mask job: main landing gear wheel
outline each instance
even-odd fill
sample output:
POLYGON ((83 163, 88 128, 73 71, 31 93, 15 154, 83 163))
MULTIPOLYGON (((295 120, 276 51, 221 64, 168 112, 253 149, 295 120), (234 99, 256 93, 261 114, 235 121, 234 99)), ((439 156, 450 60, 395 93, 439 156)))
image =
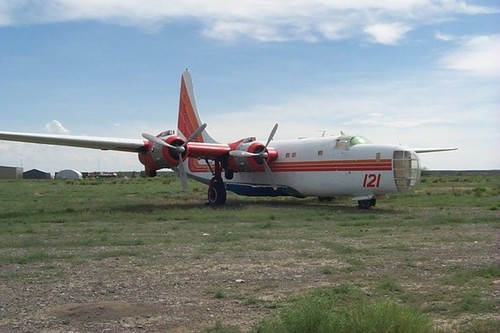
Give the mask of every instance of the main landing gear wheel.
POLYGON ((225 204, 227 195, 225 187, 223 182, 222 179, 221 179, 214 177, 210 180, 208 190, 208 201, 209 205, 214 207, 217 206, 223 205, 225 204))
POLYGON ((358 207, 362 209, 368 209, 371 207, 376 205, 376 198, 372 198, 372 199, 363 200, 359 200, 358 203, 358 207))

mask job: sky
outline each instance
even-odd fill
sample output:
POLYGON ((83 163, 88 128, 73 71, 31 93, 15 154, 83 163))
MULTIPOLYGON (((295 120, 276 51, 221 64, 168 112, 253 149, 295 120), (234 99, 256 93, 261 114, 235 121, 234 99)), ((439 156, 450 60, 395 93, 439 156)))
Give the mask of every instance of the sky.
MULTIPOLYGON (((419 155, 426 169, 500 169, 500 3, 495 1, 451 0, 389 0, 385 1, 347 0, 287 0, 259 1, 186 0, 182 1, 156 0, 0 0, 0 131, 67 134, 140 139, 143 132, 155 134, 176 127, 181 73, 188 67, 192 75, 198 109, 210 135, 221 142, 230 142, 252 135, 265 142, 274 124, 280 123, 275 140, 346 133, 363 135, 376 143, 402 144, 412 147, 458 147, 459 151, 419 155)), ((35 168, 51 172, 69 168, 84 171, 142 170, 135 154, 0 141, 0 165, 21 166, 26 170, 35 168)))

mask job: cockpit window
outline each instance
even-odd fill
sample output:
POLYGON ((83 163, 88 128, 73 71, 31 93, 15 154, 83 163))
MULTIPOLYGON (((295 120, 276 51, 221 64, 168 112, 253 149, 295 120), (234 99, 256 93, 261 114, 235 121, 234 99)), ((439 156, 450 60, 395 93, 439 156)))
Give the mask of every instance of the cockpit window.
POLYGON ((371 142, 366 138, 362 136, 354 136, 350 139, 349 143, 351 144, 348 146, 353 146, 359 144, 366 144, 371 142))
POLYGON ((366 138, 362 136, 353 136, 343 135, 338 138, 336 143, 335 148, 339 149, 343 149, 347 150, 350 147, 360 144, 366 144, 371 142, 366 138))
POLYGON ((343 149, 347 150, 349 146, 347 140, 340 138, 338 139, 337 139, 335 147, 337 149, 343 149))

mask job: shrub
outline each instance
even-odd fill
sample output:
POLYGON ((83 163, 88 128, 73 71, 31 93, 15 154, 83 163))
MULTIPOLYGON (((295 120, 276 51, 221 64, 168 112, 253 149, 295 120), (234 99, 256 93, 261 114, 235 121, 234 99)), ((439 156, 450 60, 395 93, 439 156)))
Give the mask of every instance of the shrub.
POLYGON ((318 293, 313 293, 285 308, 276 316, 265 320, 255 329, 256 333, 280 332, 287 333, 314 333, 331 332, 360 333, 376 333, 380 332, 393 333, 401 332, 414 333, 435 332, 431 319, 416 309, 391 302, 367 303, 363 301, 358 301, 346 306, 336 305, 335 299, 330 295, 318 293))

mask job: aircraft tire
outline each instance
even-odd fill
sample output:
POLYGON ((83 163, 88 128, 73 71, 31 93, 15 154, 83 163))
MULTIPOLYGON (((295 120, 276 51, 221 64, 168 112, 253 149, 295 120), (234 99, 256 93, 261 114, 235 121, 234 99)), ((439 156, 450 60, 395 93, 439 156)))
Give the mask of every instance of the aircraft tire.
POLYGON ((371 207, 376 205, 376 198, 372 198, 372 199, 363 200, 359 200, 358 203, 358 207, 362 209, 368 209, 371 207))
POLYGON ((230 170, 226 170, 225 173, 225 178, 229 180, 233 179, 234 177, 234 171, 230 170))
POLYGON ((212 178, 209 184, 208 193, 208 202, 210 206, 217 206, 224 205, 226 200, 227 195, 225 187, 223 181, 214 177, 215 178, 212 178))

